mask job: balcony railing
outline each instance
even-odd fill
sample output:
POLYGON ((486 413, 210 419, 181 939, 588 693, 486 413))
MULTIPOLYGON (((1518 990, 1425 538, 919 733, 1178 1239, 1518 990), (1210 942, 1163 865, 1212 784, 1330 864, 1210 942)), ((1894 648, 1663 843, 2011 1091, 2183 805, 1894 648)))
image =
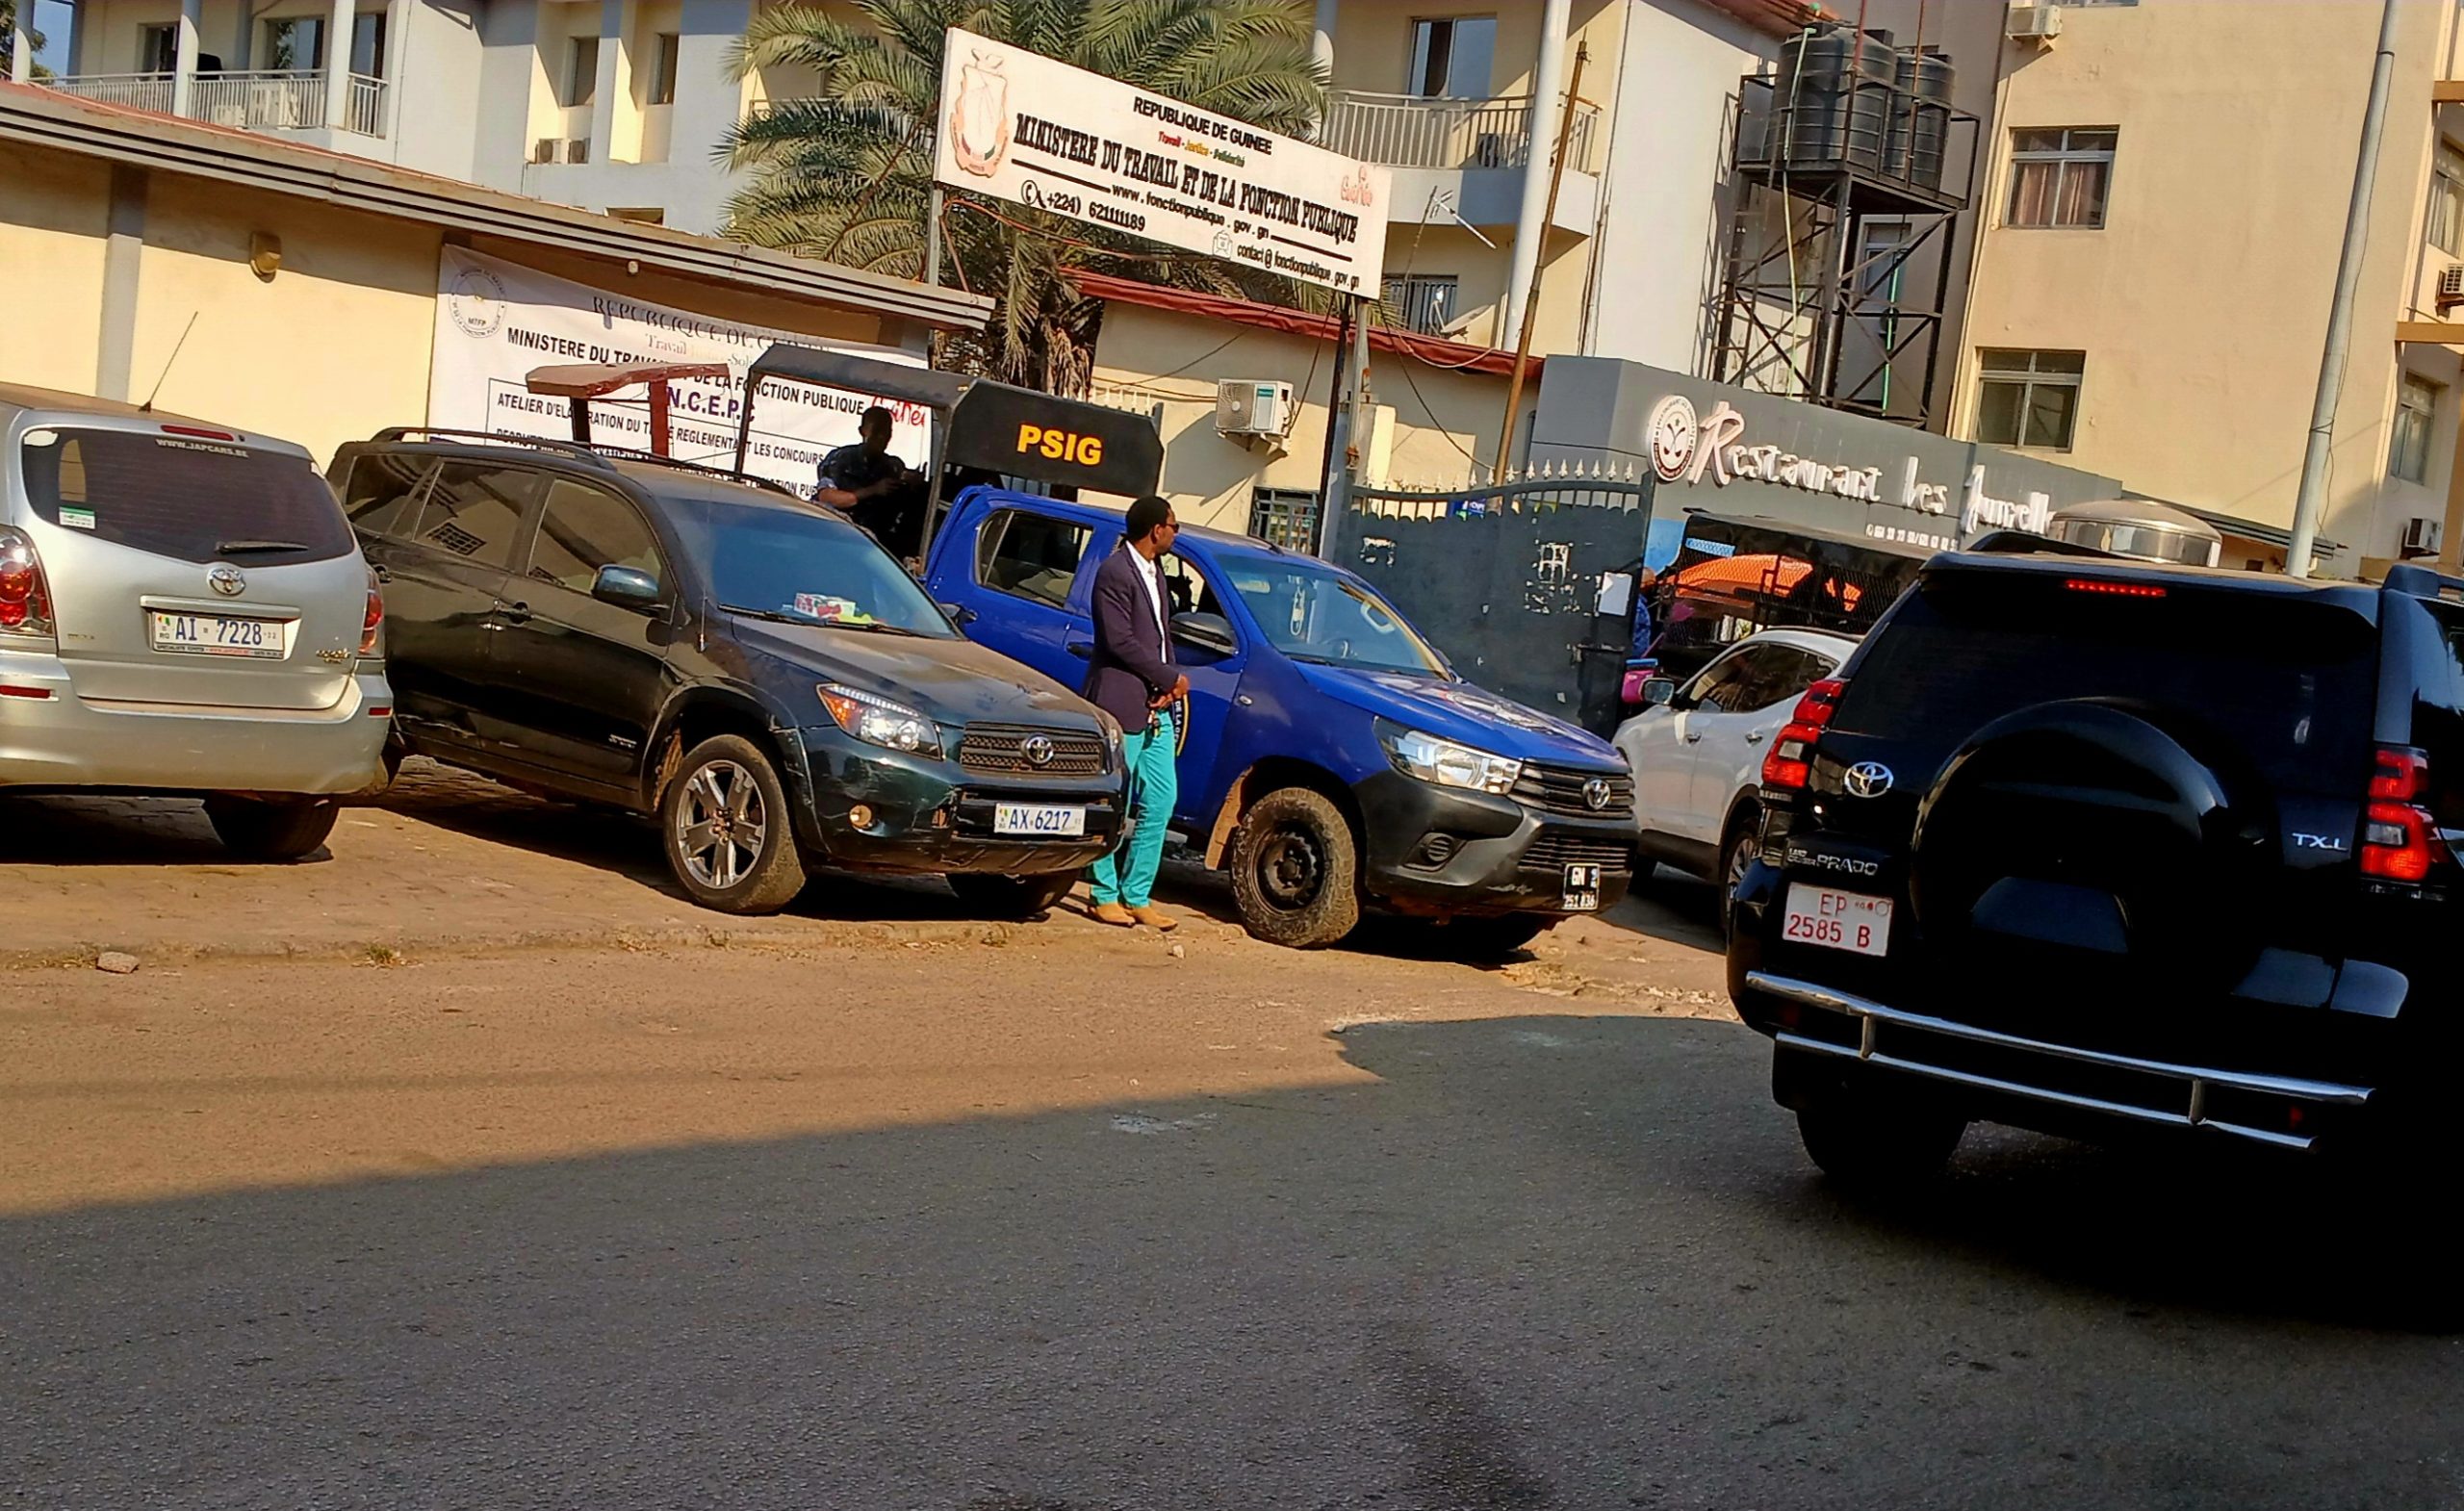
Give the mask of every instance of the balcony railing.
MULTIPOLYGON (((1354 158, 1392 166, 1448 169, 1523 166, 1531 161, 1531 96, 1469 99, 1433 98, 1351 90, 1331 92, 1321 144, 1354 158)), ((1574 171, 1594 172, 1599 112, 1593 105, 1575 101, 1567 166, 1574 171)))
MULTIPOLYGON (((196 74, 190 86, 186 117, 236 129, 262 131, 315 129, 326 126, 326 77, 321 70, 260 70, 196 74)), ((167 74, 59 76, 46 82, 59 91, 101 103, 169 114, 175 103, 175 79, 167 74)), ((347 82, 342 129, 372 137, 383 136, 387 84, 381 79, 352 73, 347 82)))
POLYGON ((172 110, 174 81, 169 74, 142 73, 55 77, 45 82, 60 91, 99 103, 165 114, 172 110))

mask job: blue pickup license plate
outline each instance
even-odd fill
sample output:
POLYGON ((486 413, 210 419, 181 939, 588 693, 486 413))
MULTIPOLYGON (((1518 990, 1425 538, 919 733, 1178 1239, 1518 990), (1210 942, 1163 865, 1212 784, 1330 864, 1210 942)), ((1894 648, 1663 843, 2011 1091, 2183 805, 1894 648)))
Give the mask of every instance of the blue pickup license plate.
POLYGON ((151 649, 161 653, 275 659, 285 656, 283 621, 259 618, 149 611, 151 649))
POLYGON ((995 806, 993 828, 995 834, 1042 837, 1073 837, 1085 834, 1086 808, 1079 807, 1000 804, 995 806))

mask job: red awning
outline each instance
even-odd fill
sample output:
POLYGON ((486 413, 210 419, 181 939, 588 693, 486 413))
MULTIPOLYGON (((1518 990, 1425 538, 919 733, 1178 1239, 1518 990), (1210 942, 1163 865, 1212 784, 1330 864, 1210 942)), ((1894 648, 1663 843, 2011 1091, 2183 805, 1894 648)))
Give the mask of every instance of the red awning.
MULTIPOLYGON (((1165 287, 1087 271, 1072 271, 1065 276, 1087 296, 1332 342, 1338 332, 1336 318, 1249 300, 1165 287)), ((1411 356, 1431 366, 1504 375, 1512 371, 1513 353, 1414 333, 1372 326, 1372 349, 1411 356)), ((1527 361, 1527 381, 1538 382, 1544 365, 1536 354, 1527 361)))

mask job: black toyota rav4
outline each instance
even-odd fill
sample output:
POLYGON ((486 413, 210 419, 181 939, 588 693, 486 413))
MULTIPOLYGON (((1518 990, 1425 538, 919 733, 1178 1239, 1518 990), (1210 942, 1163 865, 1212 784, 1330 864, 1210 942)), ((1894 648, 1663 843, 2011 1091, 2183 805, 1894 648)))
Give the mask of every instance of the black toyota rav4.
POLYGON ((2329 1157, 2444 1148, 2418 1137, 2447 1116, 2464 1040, 2452 959, 2464 900, 2464 584, 2398 567, 2383 588, 2052 555, 1938 556, 1833 679, 1810 688, 1765 759, 1761 856, 1740 881, 1729 987, 1745 1021, 1775 1040, 1774 1089, 1819 1165, 1848 1181, 1898 1181, 1938 1170, 1971 1119, 2102 1139, 2139 1128, 2329 1157))
POLYGON ((916 583, 870 536, 832 512, 703 470, 562 444, 398 429, 339 449, 330 473, 389 604, 396 738, 389 759, 413 751, 530 790, 654 814, 667 861, 680 888, 704 906, 743 914, 778 909, 800 890, 808 865, 945 876, 961 896, 990 911, 1031 915, 1057 899, 1118 832, 1123 773, 1117 726, 1048 678, 962 638, 916 583))

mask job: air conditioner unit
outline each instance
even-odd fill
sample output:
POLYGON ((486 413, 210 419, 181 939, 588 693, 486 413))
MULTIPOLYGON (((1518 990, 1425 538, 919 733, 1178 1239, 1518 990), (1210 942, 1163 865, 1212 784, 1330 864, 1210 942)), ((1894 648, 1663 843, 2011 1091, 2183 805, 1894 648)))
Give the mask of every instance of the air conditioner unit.
POLYGON ((2062 9, 2057 4, 2040 4, 2015 5, 2008 12, 2006 19, 2006 35, 2012 39, 2040 42, 2050 42, 2061 35, 2063 24, 2062 9))
POLYGON ((2437 553, 2443 547, 2444 522, 2438 519, 2417 517, 2406 520, 2402 532, 2400 553, 2407 556, 2437 553))
POLYGON ((589 139, 573 139, 565 143, 566 150, 565 161, 569 164, 587 164, 590 160, 590 149, 591 143, 589 139))
POLYGON ((2443 315, 2458 304, 2464 304, 2464 263, 2448 265, 2440 273, 2435 301, 2437 312, 2443 315))
POLYGON ((535 139, 530 160, 533 165, 546 165, 557 162, 564 144, 562 139, 549 138, 535 139))
POLYGON ((1216 423, 1219 434, 1235 439, 1270 438, 1279 440, 1289 434, 1293 421, 1294 388, 1290 382, 1270 380, 1223 379, 1219 380, 1216 423))

